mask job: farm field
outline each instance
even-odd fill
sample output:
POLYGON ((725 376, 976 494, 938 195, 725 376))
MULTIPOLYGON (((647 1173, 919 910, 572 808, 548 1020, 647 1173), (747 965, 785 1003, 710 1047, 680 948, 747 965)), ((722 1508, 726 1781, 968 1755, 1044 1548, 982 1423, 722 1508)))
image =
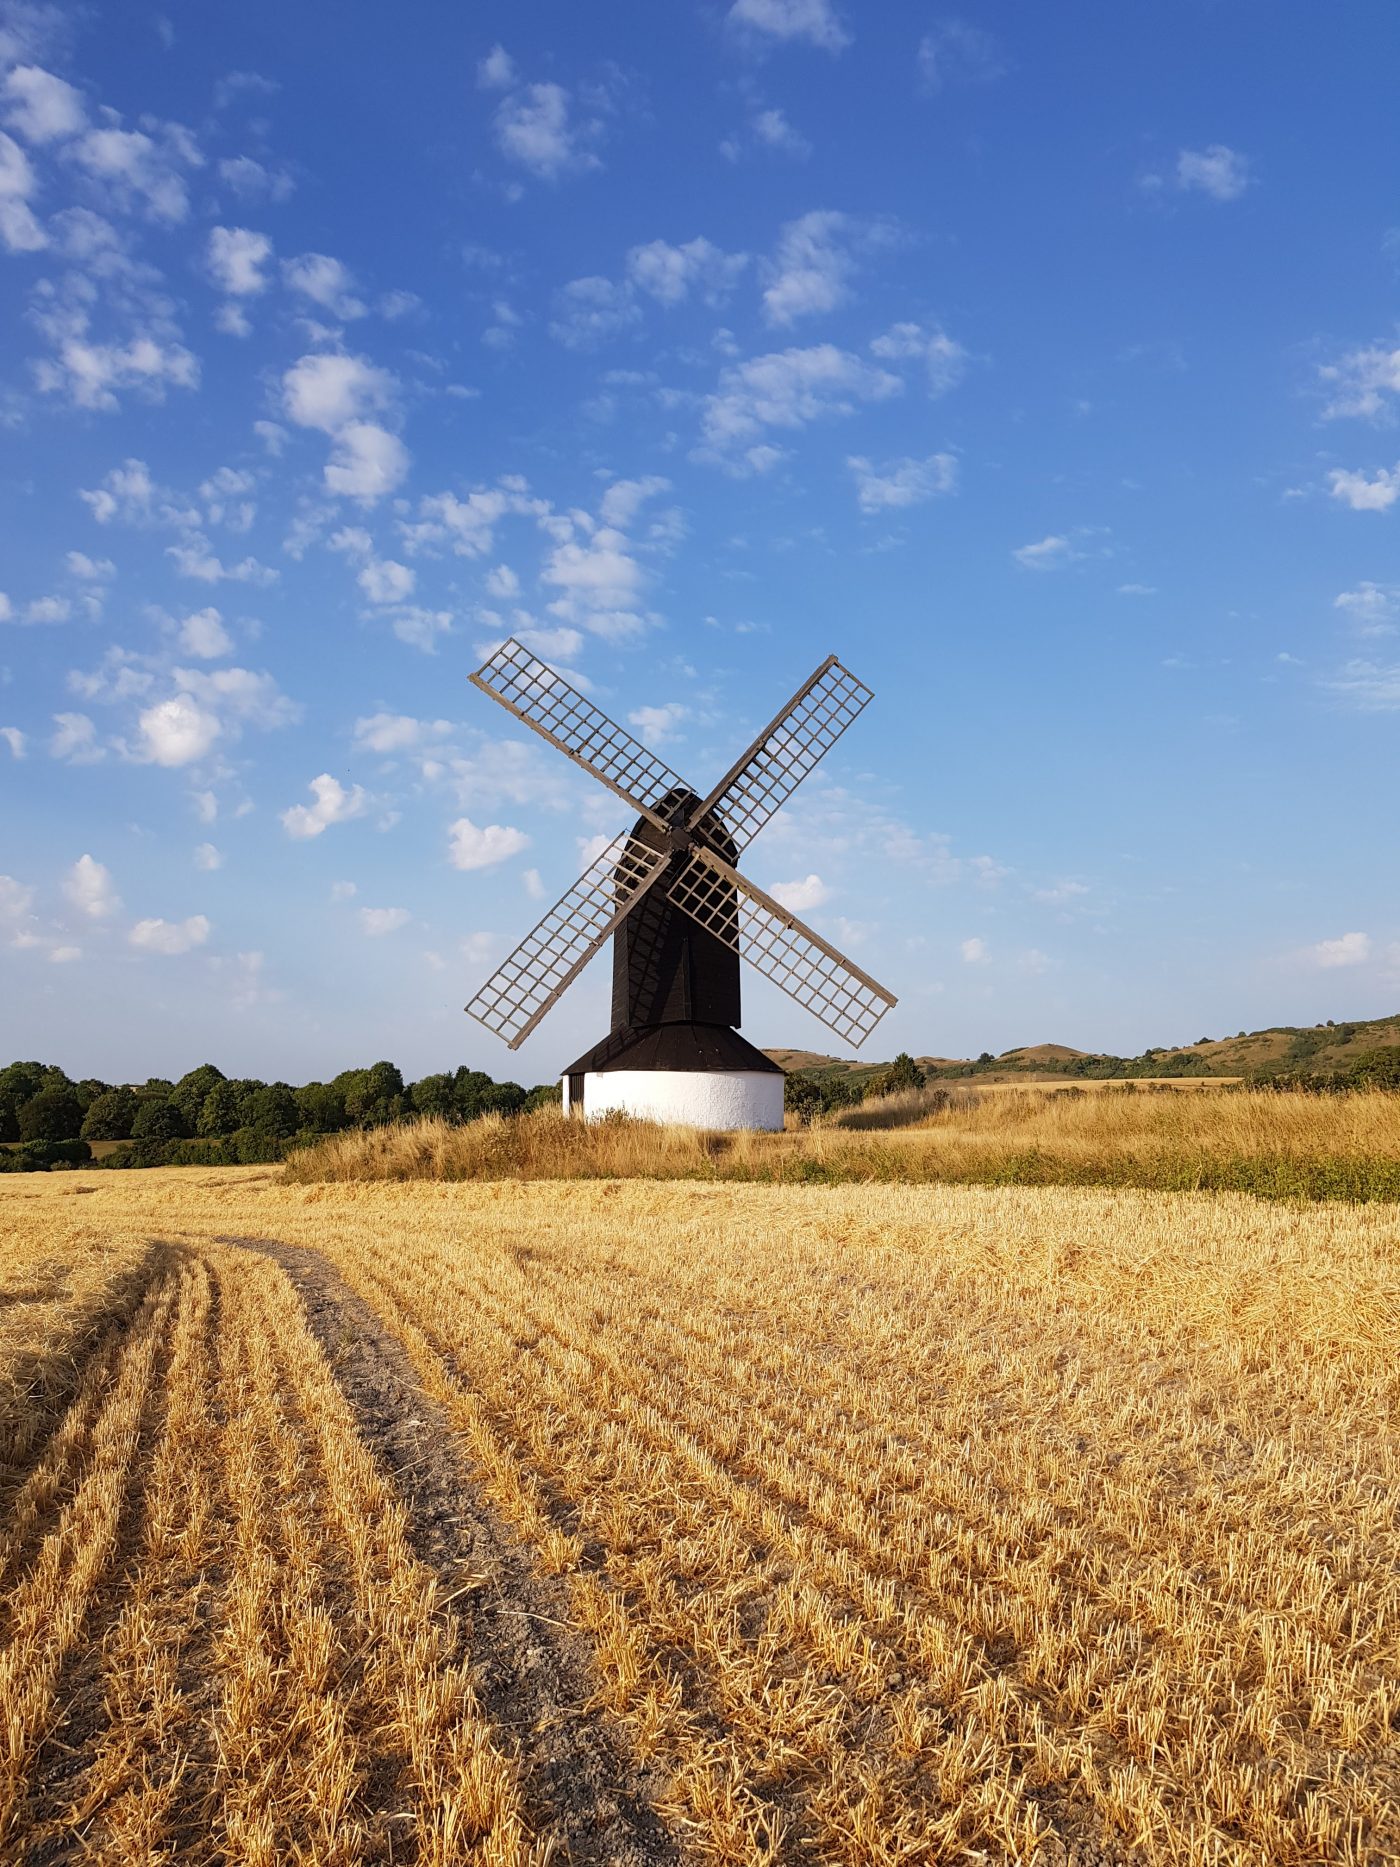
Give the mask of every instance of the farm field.
POLYGON ((627 1182, 285 1183, 274 1168, 15 1175, 0 1184, 0 1858, 22 1862, 697 1862, 1378 1863, 1400 1857, 1400 1240, 1395 1207, 1077 1188, 627 1182))

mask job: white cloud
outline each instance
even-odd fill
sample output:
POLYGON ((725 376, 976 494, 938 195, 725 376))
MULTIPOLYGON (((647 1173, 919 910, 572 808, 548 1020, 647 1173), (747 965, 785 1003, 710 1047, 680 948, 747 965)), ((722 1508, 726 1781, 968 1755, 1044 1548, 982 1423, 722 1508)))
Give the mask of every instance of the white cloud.
POLYGON ((35 381, 43 394, 65 392, 75 406, 108 413, 119 407, 117 391, 135 388, 154 401, 162 401, 168 387, 195 389, 200 384, 200 365, 192 353, 178 342, 166 341, 152 331, 142 331, 123 344, 96 344, 87 340, 89 321, 85 312, 54 322, 56 357, 39 360, 34 369, 35 381))
POLYGON ((1378 469, 1374 478, 1368 479, 1364 471, 1331 470, 1329 477, 1333 496, 1357 511, 1383 511, 1389 509, 1400 497, 1400 462, 1394 470, 1378 469))
POLYGON ((473 489, 464 500, 449 492, 426 496, 419 502, 420 522, 400 527, 409 551, 449 544, 455 555, 476 559, 493 551, 495 527, 506 515, 526 515, 541 518, 549 512, 548 503, 531 497, 525 480, 509 475, 497 487, 473 489))
POLYGON ((212 926, 204 915, 195 915, 181 922, 171 922, 158 918, 145 919, 136 923, 129 935, 130 944, 142 950, 167 956, 180 955, 206 943, 212 926))
POLYGON ((1336 938, 1322 941, 1306 950, 1305 957, 1320 969, 1333 969, 1365 964, 1371 956, 1372 944, 1369 936, 1363 932, 1350 932, 1336 938))
POLYGON ((3 83, 6 120, 30 143, 43 144, 77 134, 86 126, 86 113, 81 95, 71 84, 38 66, 22 64, 9 71, 3 83))
POLYGON ((774 106, 757 111, 752 120, 752 127, 755 138, 767 147, 781 149, 795 156, 805 157, 811 154, 811 144, 790 122, 782 110, 774 106))
POLYGON ((451 733, 451 723, 444 720, 431 721, 381 712, 374 715, 357 719, 354 728, 354 743, 357 749, 385 755, 431 746, 451 733))
POLYGON ((1154 595, 1159 593, 1156 587, 1137 582, 1129 582, 1117 586, 1116 593, 1122 596, 1135 597, 1145 597, 1154 595))
POLYGON ((281 573, 250 556, 236 563, 225 563, 211 548, 203 533, 191 532, 185 542, 167 546, 165 554, 173 560, 179 575, 210 584, 226 581, 265 587, 277 581, 281 573))
POLYGON ((957 385, 963 376, 968 358, 967 351, 938 326, 925 327, 915 322, 906 321, 897 324, 871 342, 871 353, 884 361, 917 361, 924 365, 927 375, 929 393, 934 396, 942 395, 957 385))
POLYGON ((224 858, 216 846, 209 842, 203 842, 194 847, 194 865, 203 872, 214 872, 222 867, 224 858))
POLYGON ((1400 348, 1388 349, 1378 346, 1368 346, 1350 352, 1334 364, 1319 366, 1319 377, 1334 388, 1333 397, 1323 410, 1324 420, 1345 417, 1377 418, 1386 412, 1386 396, 1400 396, 1400 348))
POLYGON ((1184 191, 1201 191, 1218 201, 1231 201, 1242 195, 1252 182, 1248 158, 1222 144, 1213 144, 1202 150, 1181 150, 1178 156, 1175 177, 1177 187, 1184 191))
POLYGON ((727 254, 701 236, 683 245, 671 245, 661 239, 630 249, 624 266, 629 283, 666 306, 685 301, 693 291, 708 304, 719 304, 730 293, 749 262, 746 254, 727 254))
POLYGON ((957 18, 946 18, 939 21, 920 41, 917 57, 920 76, 925 89, 937 92, 948 84, 988 82, 1004 75, 996 43, 988 33, 957 18))
POLYGON ((24 610, 23 621, 28 624, 60 624, 69 620, 72 612, 72 604, 66 599, 55 596, 49 596, 31 600, 24 610))
POLYGON ((338 432, 333 439, 331 456, 324 469, 325 484, 331 493, 371 504, 395 490, 406 476, 410 463, 408 451, 398 438, 376 423, 360 421, 350 423, 338 432))
POLYGON ((514 598, 520 594, 520 584, 518 576, 509 566, 502 564, 493 567, 487 574, 485 581, 487 592, 498 598, 514 598))
POLYGON ((1017 563, 1024 568, 1040 571, 1061 567, 1075 560, 1079 555, 1067 538, 1061 535, 1049 535, 1039 541, 1018 548, 1011 552, 1017 563))
POLYGON ((1400 618, 1400 585, 1383 586, 1371 581, 1363 581, 1353 590, 1340 593, 1334 600, 1334 607, 1344 612, 1360 635, 1377 636, 1393 633, 1400 618))
POLYGON ((47 956, 49 963, 57 964, 74 963, 82 958, 82 949, 72 945, 60 945, 51 949, 47 956))
POLYGON ((0 874, 0 926, 7 930, 12 944, 21 945, 34 944, 25 931, 34 897, 34 889, 19 882, 9 875, 0 874))
POLYGON ((141 713, 138 723, 143 742, 143 755, 152 762, 172 768, 191 763, 205 756, 219 738, 222 730, 218 717, 199 706, 188 693, 182 693, 154 705, 141 713))
POLYGON ((186 616, 180 626, 178 640, 182 651, 201 659, 216 659, 231 652, 232 642, 223 625, 220 612, 212 606, 186 616))
POLYGON ((569 92, 555 82, 529 84, 503 99, 495 119, 497 145, 506 158, 545 180, 554 180, 567 171, 600 167, 599 159, 586 145, 595 138, 600 127, 596 122, 575 122, 569 92))
POLYGON ((211 276, 220 289, 234 297, 255 296, 267 289, 268 280, 263 269, 271 257, 272 243, 266 235, 248 229, 219 226, 211 230, 206 249, 206 261, 211 276))
POLYGON ((544 884, 538 870, 531 868, 524 871, 522 875, 522 884, 528 897, 534 901, 544 900, 546 891, 544 884))
POLYGON ((737 471, 763 471, 775 464, 781 452, 764 442, 767 428, 795 429, 821 417, 850 414, 859 403, 884 401, 903 392, 901 379, 832 344, 772 353, 726 367, 721 373, 717 391, 706 399, 702 422, 702 450, 706 457, 723 461, 737 471))
POLYGON ((365 565, 357 574, 357 582, 369 602, 378 605, 394 605, 405 601, 412 595, 416 580, 415 572, 409 567, 395 561, 374 559, 365 565))
POLYGON ((648 500, 670 489, 670 482, 662 476, 650 475, 635 479, 620 479, 611 483, 604 492, 599 509, 604 526, 625 530, 631 526, 642 505, 648 500))
POLYGON ((175 518, 164 503, 164 497, 155 486, 146 463, 130 456, 122 465, 109 471, 98 488, 79 491, 79 497, 89 506, 97 523, 106 524, 116 520, 132 525, 175 518), (157 511, 155 503, 158 497, 162 500, 161 510, 157 511))
POLYGON ((0 132, 0 238, 8 250, 16 253, 39 251, 48 245, 48 238, 27 202, 37 189, 37 181, 28 157, 16 142, 4 132, 0 132))
POLYGON ((850 43, 850 37, 829 0, 736 0, 727 17, 732 27, 783 41, 803 40, 835 54, 850 43))
POLYGON ((357 288, 352 274, 339 259, 319 253, 307 253, 284 261, 282 268, 284 281, 288 288, 342 319, 351 320, 365 315, 367 307, 356 294, 357 288))
POLYGON ((188 189, 177 164, 188 161, 191 151, 187 140, 171 133, 173 126, 166 126, 167 134, 162 145, 143 132, 108 127, 91 130, 66 151, 89 176, 106 187, 122 212, 144 212, 149 219, 172 225, 183 221, 189 213, 188 189))
POLYGON ((270 201, 279 203, 290 197, 295 187, 292 177, 284 171, 271 170, 246 154, 237 157, 221 159, 216 166, 219 180, 242 200, 250 202, 270 201))
POLYGON ((25 758, 26 736, 22 730, 12 726, 0 727, 0 740, 4 741, 14 759, 19 760, 25 758))
POLYGON ((53 715, 56 730, 49 742, 49 756, 75 764, 98 763, 105 755, 97 740, 96 728, 90 717, 78 712, 61 712, 53 715))
POLYGON ((352 881, 337 881, 332 884, 330 892, 330 900, 334 903, 338 903, 352 899, 358 894, 358 886, 352 881))
POLYGON ((1337 675, 1323 684, 1329 690, 1364 711, 1400 711, 1400 665, 1385 666, 1370 662, 1357 660, 1346 663, 1337 675))
POLYGON ((80 551, 72 550, 67 553, 66 560, 70 573, 84 581, 105 581, 115 576, 116 568, 111 559, 95 559, 80 551))
POLYGON ((517 828, 493 824, 480 827, 464 816, 449 825, 449 859, 455 868, 470 872, 493 866, 520 853, 529 846, 530 838, 517 828))
POLYGON ((833 310, 846 300, 856 267, 852 244, 870 235, 843 212, 813 211, 783 226, 773 258, 763 263, 761 270, 766 283, 762 298, 767 322, 785 327, 802 317, 833 310))
POLYGON ((82 913, 93 919, 100 920, 109 918, 122 907, 110 873, 104 865, 86 853, 73 864, 63 885, 63 892, 67 900, 82 913))
POLYGON ((309 786, 314 798, 313 805, 295 805, 281 813, 281 820, 288 834, 297 839, 309 839, 321 835, 328 827, 363 815, 368 805, 367 795, 359 784, 346 789, 330 774, 322 773, 311 781, 309 786))
POLYGON ((357 912, 362 932, 369 937, 381 937, 400 930, 410 919, 409 910, 402 908, 376 908, 362 907, 357 912))
POLYGON ((681 723, 687 716, 688 709, 675 702, 654 706, 644 706, 628 712, 628 723, 635 727, 643 743, 656 750, 674 738, 681 723))
POLYGON ((989 963, 991 955, 985 941, 980 937, 970 937, 960 942, 960 954, 965 964, 978 965, 989 963))
POLYGON ((956 490, 958 463, 952 454, 938 453, 921 460, 906 458, 890 462, 876 469, 868 458, 857 456, 848 457, 847 465, 857 477, 857 499, 862 511, 869 513, 905 508, 956 490))
POLYGON ((641 324, 641 313, 627 284, 616 284, 603 276, 589 276, 572 280, 555 294, 553 315, 549 325, 550 335, 567 348, 578 351, 591 350, 641 324))
POLYGON ((332 434, 393 402, 396 384, 392 374, 354 355, 315 353, 301 357, 283 376, 284 411, 298 425, 317 429, 332 434))
POLYGON ((453 617, 450 611, 442 610, 434 611, 418 606, 408 606, 398 612, 392 620, 392 632, 400 640, 429 654, 435 653, 438 638, 453 631, 453 617))
POLYGON ((477 82, 480 89, 508 90, 515 84, 516 70, 513 60, 499 43, 477 64, 477 82))
POLYGON ((831 898, 831 889, 817 873, 809 873, 805 878, 787 882, 779 882, 771 884, 768 891, 780 904, 795 914, 801 914, 821 906, 831 898))

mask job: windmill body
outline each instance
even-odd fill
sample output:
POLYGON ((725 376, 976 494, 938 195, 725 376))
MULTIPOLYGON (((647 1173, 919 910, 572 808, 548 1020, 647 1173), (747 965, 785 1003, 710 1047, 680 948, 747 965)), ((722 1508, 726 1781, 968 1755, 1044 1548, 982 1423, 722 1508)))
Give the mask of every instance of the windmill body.
POLYGON ((611 1031, 563 1073, 565 1109, 592 1119, 614 1112, 708 1128, 782 1128, 784 1072, 740 1034, 740 959, 747 959, 851 1043, 858 1045, 895 999, 887 991, 741 874, 736 865, 742 848, 761 829, 871 697, 833 656, 818 669, 705 799, 517 641, 509 640, 471 678, 475 684, 640 812, 632 828, 606 848, 473 998, 466 1009, 515 1048, 526 1038, 591 958, 611 937, 614 947, 611 1031))

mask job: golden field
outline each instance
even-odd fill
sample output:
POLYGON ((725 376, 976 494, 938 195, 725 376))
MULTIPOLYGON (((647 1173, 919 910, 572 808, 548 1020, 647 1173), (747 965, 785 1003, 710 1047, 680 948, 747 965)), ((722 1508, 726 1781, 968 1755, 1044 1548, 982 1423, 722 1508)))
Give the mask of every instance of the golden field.
POLYGON ((810 1184, 942 1182, 1230 1191, 1280 1198, 1400 1199, 1400 1094, 1380 1090, 1326 1097, 1192 1085, 1185 1089, 1097 1085, 1089 1090, 995 1087, 990 1093, 930 1090, 886 1097, 840 1112, 813 1128, 727 1135, 624 1119, 582 1124, 549 1109, 518 1117, 489 1116, 462 1127, 430 1120, 337 1134, 292 1157, 288 1176, 303 1181, 632 1178, 724 1180, 810 1184))
POLYGON ((274 1168, 18 1175, 0 1184, 0 1858, 49 1862, 696 1862, 1380 1863, 1400 1858, 1400 1357, 1400 1236, 1395 1209, 1142 1192, 918 1185, 792 1186, 649 1182, 286 1185, 274 1168))

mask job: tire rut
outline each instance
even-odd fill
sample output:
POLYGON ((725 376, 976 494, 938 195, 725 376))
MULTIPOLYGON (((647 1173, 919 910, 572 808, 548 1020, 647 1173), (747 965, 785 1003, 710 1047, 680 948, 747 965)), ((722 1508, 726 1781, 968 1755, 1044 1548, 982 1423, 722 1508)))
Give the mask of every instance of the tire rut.
POLYGON ((284 1270, 302 1302, 309 1329, 325 1356, 366 1444, 390 1477, 409 1511, 408 1537, 417 1555, 436 1575, 466 1625, 474 1684, 483 1713, 516 1741, 526 1804, 538 1833, 558 1838, 566 1859, 580 1867, 660 1867, 689 1858, 651 1806, 662 1779, 626 1754, 591 1701, 597 1681, 589 1644, 570 1627, 566 1583, 537 1573, 527 1553, 485 1502, 442 1409, 422 1390, 405 1349, 369 1304, 348 1286, 325 1257, 315 1250, 263 1238, 224 1235, 217 1242, 261 1253, 284 1270), (484 1586, 470 1587, 469 1577, 484 1577, 484 1586))

